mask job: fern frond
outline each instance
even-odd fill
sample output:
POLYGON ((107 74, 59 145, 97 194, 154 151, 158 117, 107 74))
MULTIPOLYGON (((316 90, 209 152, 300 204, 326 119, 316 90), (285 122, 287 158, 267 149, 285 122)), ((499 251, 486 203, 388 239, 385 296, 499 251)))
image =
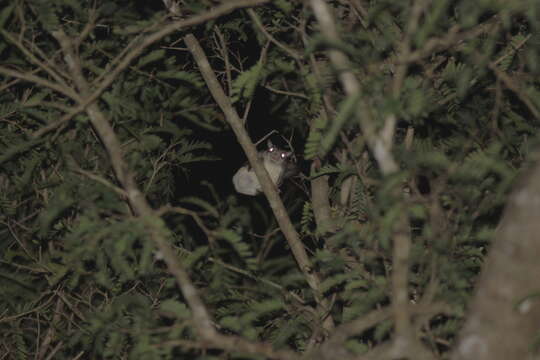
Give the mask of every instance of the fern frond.
POLYGON ((265 75, 264 66, 262 61, 259 61, 249 69, 240 74, 234 81, 232 88, 231 99, 232 103, 235 103, 242 99, 250 99, 253 95, 257 86, 265 75))
POLYGON ((306 141, 304 152, 305 159, 312 159, 317 156, 320 150, 322 135, 323 130, 327 127, 328 120, 325 114, 322 112, 313 120, 313 124, 311 126, 310 132, 306 141))

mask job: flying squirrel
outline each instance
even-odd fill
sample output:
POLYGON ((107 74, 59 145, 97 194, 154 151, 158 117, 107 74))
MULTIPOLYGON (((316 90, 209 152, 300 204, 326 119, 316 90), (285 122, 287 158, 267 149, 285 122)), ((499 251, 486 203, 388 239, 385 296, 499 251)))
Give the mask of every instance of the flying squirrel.
MULTIPOLYGON (((272 144, 272 143, 269 139, 267 143, 268 148, 266 150, 258 152, 258 158, 263 164, 271 179, 276 186, 279 187, 285 179, 294 175, 297 169, 296 165, 288 159, 292 156, 292 152, 280 149, 272 144)), ((262 192, 261 185, 253 169, 247 164, 238 169, 232 179, 235 188, 238 193, 254 196, 262 192)))

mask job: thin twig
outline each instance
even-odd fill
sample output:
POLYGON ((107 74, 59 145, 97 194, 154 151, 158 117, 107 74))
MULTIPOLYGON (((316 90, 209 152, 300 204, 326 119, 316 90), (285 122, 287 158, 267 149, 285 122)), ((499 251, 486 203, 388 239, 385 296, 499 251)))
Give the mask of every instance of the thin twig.
POLYGON ((303 56, 295 50, 290 48, 284 44, 276 40, 267 30, 262 23, 260 19, 256 13, 253 9, 247 9, 248 14, 253 21, 253 22, 262 33, 273 43, 278 47, 284 51, 289 55, 296 60, 300 60, 303 56))
POLYGON ((25 316, 34 312, 40 311, 42 309, 48 306, 49 304, 54 298, 52 295, 46 302, 30 310, 11 316, 3 318, 0 318, 0 323, 9 322, 10 322, 19 318, 25 316))
POLYGON ((301 93, 296 92, 292 92, 278 89, 274 88, 269 85, 265 85, 264 87, 269 90, 275 93, 283 95, 290 96, 298 97, 304 99, 308 99, 310 98, 306 95, 301 93))
POLYGON ((495 15, 486 21, 466 31, 460 32, 460 27, 458 24, 451 27, 445 36, 441 38, 431 38, 417 50, 411 53, 405 58, 398 59, 397 63, 411 63, 419 61, 424 58, 431 55, 436 51, 441 51, 458 45, 459 48, 465 41, 487 33, 493 33, 496 28, 500 25, 501 20, 499 16, 495 15))
POLYGON ((0 74, 11 77, 20 79, 28 82, 37 84, 55 91, 60 93, 80 103, 81 99, 77 93, 72 89, 66 86, 61 85, 32 74, 28 72, 24 73, 4 67, 5 66, 0 66, 0 74))
POLYGON ((524 46, 526 42, 531 38, 531 34, 528 35, 514 47, 512 52, 509 52, 503 55, 498 59, 490 63, 489 63, 488 67, 492 70, 499 80, 503 82, 506 86, 515 93, 522 102, 526 105, 530 112, 534 115, 536 119, 540 119, 540 112, 527 94, 523 91, 521 89, 517 82, 510 76, 503 71, 498 68, 498 64, 504 60, 508 56, 524 46))
MULTIPOLYGON (((48 74, 61 86, 65 88, 70 88, 64 80, 57 72, 59 67, 56 66, 52 67, 45 63, 41 61, 28 49, 12 35, 4 30, 0 32, 4 37, 17 47, 26 57, 29 61, 33 63, 48 74)), ((36 45, 32 43, 34 49, 38 49, 36 45)), ((50 58, 47 62, 53 62, 50 58)))
POLYGON ((227 90, 228 95, 232 95, 232 83, 231 66, 229 56, 229 52, 228 48, 227 43, 224 36, 220 30, 218 26, 215 26, 215 32, 219 39, 218 48, 220 52, 224 62, 225 71, 227 82, 227 86, 228 92, 227 90))

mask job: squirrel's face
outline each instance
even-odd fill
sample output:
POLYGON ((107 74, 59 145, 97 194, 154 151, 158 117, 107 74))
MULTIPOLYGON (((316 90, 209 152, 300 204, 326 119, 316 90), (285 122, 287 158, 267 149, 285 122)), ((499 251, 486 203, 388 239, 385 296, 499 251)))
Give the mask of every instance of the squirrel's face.
POLYGON ((265 153, 265 157, 270 161, 277 164, 281 164, 287 161, 289 157, 291 154, 291 152, 284 151, 274 146, 270 143, 268 148, 265 153))

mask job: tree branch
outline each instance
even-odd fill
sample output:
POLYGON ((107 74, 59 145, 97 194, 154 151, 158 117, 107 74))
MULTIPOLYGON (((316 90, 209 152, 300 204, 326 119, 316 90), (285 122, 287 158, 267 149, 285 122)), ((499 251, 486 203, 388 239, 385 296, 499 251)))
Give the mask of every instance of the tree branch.
MULTIPOLYGON (((248 353, 259 354, 275 359, 285 359, 292 360, 298 358, 293 352, 285 350, 275 351, 270 344, 251 342, 236 336, 227 336, 220 334, 215 330, 209 314, 187 272, 179 261, 174 251, 168 243, 169 233, 163 221, 157 216, 157 212, 153 210, 136 184, 134 177, 124 161, 120 143, 113 129, 96 103, 91 103, 85 108, 91 123, 104 145, 110 158, 115 175, 125 192, 130 206, 134 212, 148 227, 150 236, 163 256, 168 269, 175 278, 180 289, 193 314, 193 324, 198 335, 212 346, 229 351, 243 351, 248 353)), ((89 102, 88 98, 93 97, 89 84, 83 75, 80 60, 76 55, 74 49, 77 39, 71 39, 61 29, 51 33, 61 46, 72 79, 82 96, 82 102, 89 102)))
MULTIPOLYGON (((395 115, 388 116, 381 131, 377 134, 374 124, 369 113, 367 105, 361 96, 357 96, 362 92, 361 84, 351 70, 352 66, 344 53, 336 49, 329 49, 328 53, 330 60, 338 72, 338 77, 347 95, 360 98, 357 110, 361 128, 368 145, 376 160, 383 175, 390 175, 397 172, 399 168, 391 151, 396 121, 395 115)), ((411 243, 407 218, 404 213, 398 220, 395 226, 393 240, 392 296, 392 301, 394 312, 396 334, 394 345, 395 352, 403 355, 408 349, 412 349, 412 337, 410 315, 408 309, 409 300, 408 293, 408 262, 411 243)), ((329 41, 336 43, 341 41, 332 15, 329 7, 324 0, 311 0, 310 4, 319 23, 320 30, 329 41)), ((398 77, 394 83, 394 90, 399 90, 401 81, 398 77)), ((404 75, 407 68, 403 66, 400 72, 404 75)), ((415 28, 414 24, 409 24, 411 32, 415 28)), ((415 10, 417 19, 421 10, 415 10)))
MULTIPOLYGON (((388 175, 396 172, 398 168, 393 156, 390 151, 389 144, 385 143, 384 138, 376 133, 376 129, 369 113, 367 105, 360 96, 358 108, 361 129, 374 156, 383 174, 388 175)), ((328 54, 331 61, 338 73, 338 77, 344 89, 347 96, 357 96, 362 90, 359 82, 351 70, 351 65, 346 55, 340 51, 335 49, 330 49, 328 54)), ((339 42, 340 38, 333 18, 327 4, 322 0, 311 0, 310 3, 319 24, 321 31, 326 38, 332 42, 339 42)))
POLYGON ((534 359, 538 358, 538 353, 534 346, 538 344, 538 324, 540 324, 540 301, 538 297, 540 266, 539 258, 540 254, 540 223, 537 218, 540 213, 540 160, 537 152, 536 162, 530 169, 522 174, 521 178, 510 197, 497 231, 479 280, 475 295, 470 305, 466 322, 452 356, 451 360, 483 360, 534 359))
POLYGON ((292 49, 278 41, 268 32, 262 23, 260 19, 253 9, 247 9, 247 12, 250 17, 259 30, 269 39, 269 41, 273 43, 280 48, 290 56, 296 60, 300 60, 303 56, 296 51, 297 50, 292 49))
POLYGON ((75 101, 79 102, 82 100, 77 93, 67 86, 63 86, 37 76, 30 73, 22 73, 18 71, 7 68, 3 66, 0 66, 0 74, 11 77, 16 78, 29 82, 37 84, 55 91, 75 101))
MULTIPOLYGON (((198 65, 201 72, 212 95, 224 113, 227 121, 231 127, 244 151, 261 184, 262 189, 268 200, 278 223, 290 247, 295 258, 309 285, 314 293, 318 303, 322 308, 320 314, 329 311, 328 304, 320 291, 320 280, 318 274, 314 272, 311 262, 307 255, 304 246, 300 240, 298 234, 292 224, 286 210, 274 184, 271 180, 265 168, 258 158, 257 151, 245 129, 239 116, 221 87, 204 53, 197 40, 191 33, 185 36, 184 40, 198 65)), ((333 327, 333 324, 327 324, 329 328, 333 327)))
POLYGON ((35 51, 50 63, 53 63, 53 67, 49 66, 49 64, 43 62, 36 57, 33 52, 28 49, 17 39, 13 35, 6 31, 1 31, 2 35, 19 49, 27 58, 30 61, 36 65, 42 70, 48 74, 61 86, 65 88, 71 89, 60 74, 59 67, 55 66, 53 62, 53 57, 47 59, 47 58, 37 46, 36 44, 32 44, 35 51))

